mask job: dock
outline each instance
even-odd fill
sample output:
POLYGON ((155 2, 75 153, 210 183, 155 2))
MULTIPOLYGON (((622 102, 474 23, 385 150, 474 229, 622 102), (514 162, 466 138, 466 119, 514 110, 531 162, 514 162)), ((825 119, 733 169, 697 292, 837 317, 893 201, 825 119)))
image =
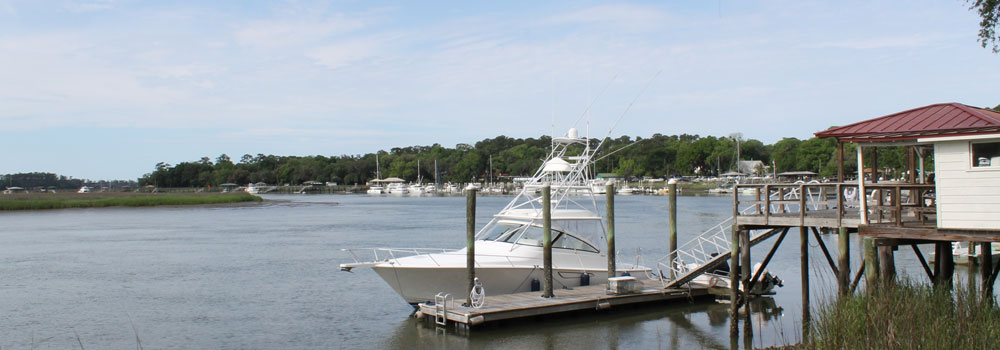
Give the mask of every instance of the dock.
POLYGON ((489 296, 488 294, 481 308, 462 306, 466 298, 448 299, 443 308, 437 303, 421 303, 418 307, 417 317, 436 322, 439 327, 451 323, 467 329, 487 323, 505 320, 530 318, 571 312, 612 310, 618 307, 629 305, 648 305, 660 303, 685 303, 695 299, 705 298, 713 295, 711 290, 706 287, 679 288, 665 289, 659 280, 639 280, 641 287, 637 293, 618 295, 609 295, 605 284, 594 285, 555 290, 553 298, 542 298, 542 291, 489 296))

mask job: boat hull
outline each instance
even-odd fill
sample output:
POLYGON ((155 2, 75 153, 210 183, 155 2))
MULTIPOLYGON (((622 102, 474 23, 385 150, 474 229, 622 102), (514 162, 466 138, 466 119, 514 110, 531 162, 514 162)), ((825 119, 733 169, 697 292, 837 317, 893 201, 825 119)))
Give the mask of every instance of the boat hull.
MULTIPOLYGON (((442 292, 450 294, 457 300, 467 299, 466 293, 468 286, 466 267, 405 267, 388 264, 381 264, 373 267, 374 271, 384 280, 407 302, 413 305, 428 301, 433 301, 435 295, 442 292)), ((532 291, 532 280, 537 278, 540 282, 544 280, 543 268, 534 266, 523 266, 521 267, 477 267, 475 271, 488 296, 532 291)), ((553 268, 553 290, 572 288, 581 286, 582 276, 585 272, 589 278, 589 285, 602 284, 607 283, 607 271, 586 270, 578 268, 553 268)), ((649 269, 618 269, 620 275, 625 273, 646 279, 649 269)))

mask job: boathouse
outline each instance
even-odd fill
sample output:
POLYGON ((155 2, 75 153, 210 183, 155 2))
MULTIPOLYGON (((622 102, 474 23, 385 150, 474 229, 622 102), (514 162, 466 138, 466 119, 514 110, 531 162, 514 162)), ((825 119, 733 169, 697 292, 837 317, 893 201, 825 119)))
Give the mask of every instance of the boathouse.
MULTIPOLYGON (((862 202, 858 230, 861 236, 875 239, 878 246, 890 248, 880 252, 878 258, 890 260, 879 262, 879 273, 893 275, 892 254, 900 245, 934 243, 937 260, 934 271, 924 265, 929 277, 937 284, 950 283, 953 271, 951 241, 979 242, 983 252, 981 271, 984 291, 990 291, 998 271, 991 267, 989 243, 1000 241, 1000 131, 1000 112, 956 103, 942 103, 912 109, 815 133, 816 137, 835 137, 840 143, 853 142, 858 145, 858 169, 866 169, 864 156, 867 151, 871 169, 878 169, 878 149, 890 146, 902 146, 907 148, 909 170, 905 178, 886 187, 876 185, 879 177, 869 173, 868 181, 858 181, 860 192, 871 196, 862 202), (926 176, 923 159, 927 155, 933 156, 934 173, 926 176), (919 158, 920 169, 914 169, 914 154, 919 158), (877 190, 869 192, 866 187, 876 186, 877 190)), ((914 252, 924 261, 915 247, 914 252)))
MULTIPOLYGON (((809 323, 809 242, 811 233, 838 281, 839 293, 853 293, 864 275, 869 288, 895 277, 895 255, 903 248, 911 248, 929 278, 935 285, 951 287, 954 273, 952 242, 973 242, 981 248, 980 273, 983 291, 990 294, 1000 268, 992 266, 990 242, 1000 242, 1000 168, 1000 112, 954 103, 942 103, 916 108, 815 133, 816 137, 837 139, 838 174, 836 182, 737 184, 733 198, 733 224, 730 242, 732 318, 736 319, 737 309, 752 297, 745 292, 759 282, 759 272, 751 273, 750 246, 762 243, 772 236, 778 237, 761 263, 765 269, 789 229, 799 227, 803 325, 809 323), (892 146, 906 149, 906 170, 901 178, 887 179, 879 175, 879 154, 892 146), (857 154, 857 169, 863 169, 852 181, 846 181, 844 167, 845 143, 854 143, 857 154), (862 240, 861 249, 862 262, 856 272, 850 271, 850 233, 857 233, 862 240), (821 232, 838 231, 837 260, 820 237, 821 232), (936 263, 930 266, 920 247, 933 244, 936 263), (933 157, 934 174, 926 171, 931 163, 933 157)), ((677 278, 670 286, 685 283, 690 277, 686 275, 677 278)))

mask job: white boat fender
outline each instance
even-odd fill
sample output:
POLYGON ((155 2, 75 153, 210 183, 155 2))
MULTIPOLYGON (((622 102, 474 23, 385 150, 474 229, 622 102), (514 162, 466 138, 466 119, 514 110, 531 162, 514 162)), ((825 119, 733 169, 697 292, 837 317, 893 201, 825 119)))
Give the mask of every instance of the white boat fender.
POLYGON ((848 187, 845 191, 844 195, 845 199, 849 201, 853 201, 857 200, 857 196, 858 190, 856 187, 848 187))
POLYGON ((474 278, 474 285, 470 294, 471 307, 478 309, 482 307, 485 301, 486 294, 483 286, 478 277, 474 278))

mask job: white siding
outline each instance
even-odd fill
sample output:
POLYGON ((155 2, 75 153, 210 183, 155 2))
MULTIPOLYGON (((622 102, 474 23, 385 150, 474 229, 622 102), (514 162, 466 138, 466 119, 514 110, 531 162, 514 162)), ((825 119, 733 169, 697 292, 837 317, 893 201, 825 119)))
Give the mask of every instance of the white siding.
POLYGON ((972 169, 969 141, 962 141, 935 142, 935 177, 937 197, 938 227, 954 229, 1000 229, 1000 169, 972 169))

